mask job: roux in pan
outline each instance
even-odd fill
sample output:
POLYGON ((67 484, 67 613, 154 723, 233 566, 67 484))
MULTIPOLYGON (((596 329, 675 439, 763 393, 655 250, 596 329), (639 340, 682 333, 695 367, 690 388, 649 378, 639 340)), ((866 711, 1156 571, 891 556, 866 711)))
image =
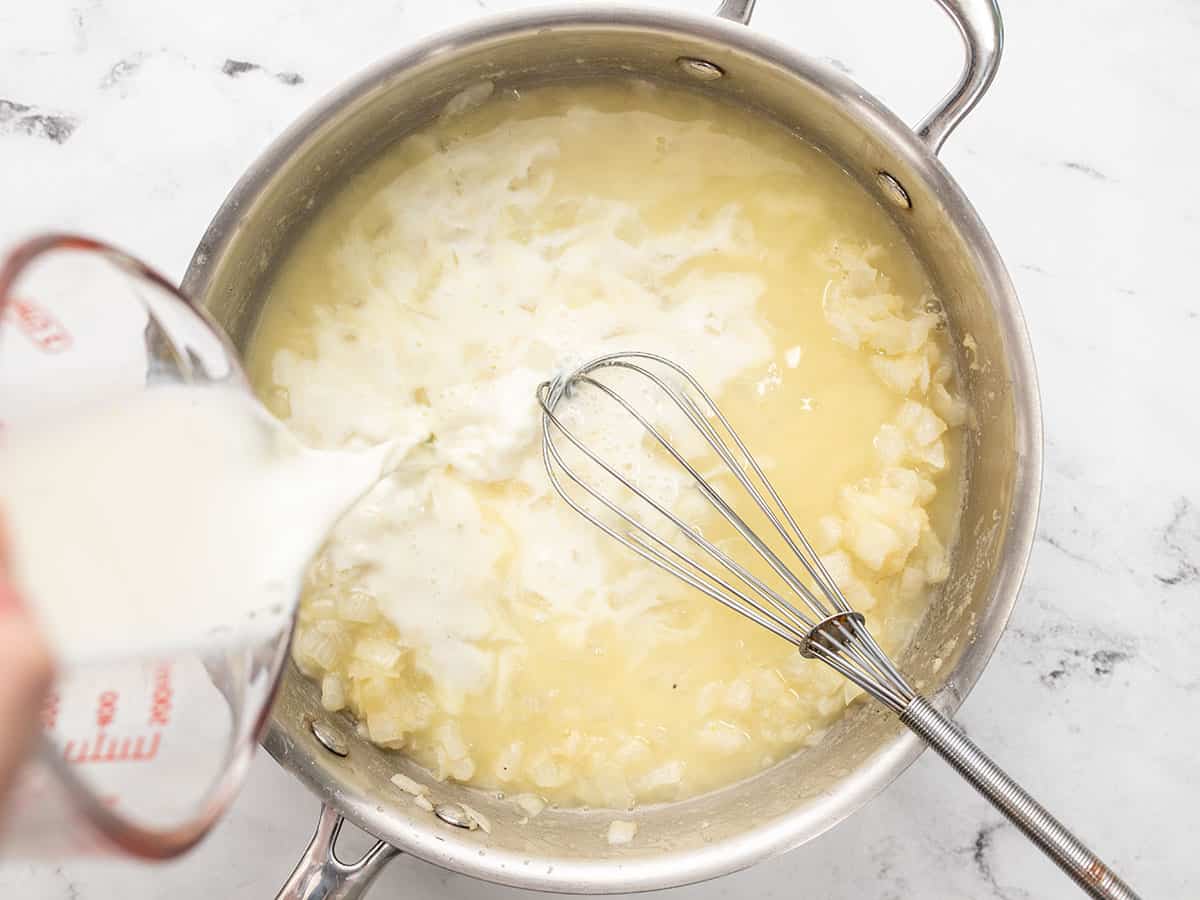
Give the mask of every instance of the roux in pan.
MULTIPOLYGON (((727 410, 885 650, 898 652, 946 571, 962 480, 959 428, 965 417, 935 295, 913 252, 875 201, 822 153, 767 119, 688 92, 630 81, 497 94, 402 141, 350 182, 317 216, 284 264, 249 352, 250 377, 271 409, 317 447, 367 445, 418 426, 434 436, 341 523, 310 573, 293 653, 303 672, 320 681, 327 709, 349 708, 371 740, 403 750, 439 776, 559 804, 613 807, 674 799, 731 783, 817 741, 856 692, 826 666, 801 659, 794 648, 623 552, 553 495, 542 467, 535 385, 563 366, 611 350, 648 350, 676 359, 693 372, 727 410)), ((648 464, 635 434, 601 429, 590 440, 665 496, 689 503, 677 473, 648 464)))

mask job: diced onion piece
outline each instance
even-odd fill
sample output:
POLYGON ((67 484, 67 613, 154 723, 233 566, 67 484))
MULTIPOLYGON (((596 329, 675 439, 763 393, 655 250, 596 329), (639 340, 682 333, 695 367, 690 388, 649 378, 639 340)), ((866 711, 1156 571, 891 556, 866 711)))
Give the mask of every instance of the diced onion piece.
POLYGON ((461 759, 467 757, 468 749, 456 724, 452 722, 440 724, 435 731, 435 737, 444 751, 450 759, 461 759))
POLYGON ((538 787, 550 789, 564 786, 571 778, 572 774, 569 768, 555 760, 547 754, 543 754, 530 765, 529 774, 533 781, 538 787))
POLYGON ((420 796, 428 791, 428 787, 401 773, 396 773, 391 776, 391 782, 403 791, 414 796, 420 796))
POLYGON ((491 822, 486 816, 464 803, 460 803, 460 805, 474 825, 487 834, 491 834, 492 830, 491 822))
POLYGON ((857 558, 874 571, 882 571, 888 560, 896 555, 902 546, 898 534, 885 523, 871 517, 862 517, 855 525, 849 544, 850 548, 857 558))
POLYGON ((745 733, 729 723, 722 721, 713 721, 706 724, 700 731, 699 738, 702 745, 710 749, 723 754, 733 753, 745 746, 748 739, 745 733))
POLYGON ((673 760, 655 768, 638 780, 637 786, 640 791, 648 793, 661 788, 677 786, 682 780, 684 772, 684 764, 678 760, 673 760))
POLYGON ((546 803, 541 797, 535 794, 525 793, 517 796, 514 801, 519 808, 530 818, 536 817, 545 809, 546 803))
POLYGON ((370 740, 380 744, 394 744, 403 742, 405 735, 404 724, 400 716, 387 712, 371 713, 367 719, 367 724, 370 740))
POLYGON ((816 547, 823 554, 833 550, 841 543, 843 532, 842 523, 839 517, 835 515, 825 515, 818 520, 817 529, 814 535, 816 547))
POLYGON ((301 630, 297 638, 296 655, 301 662, 307 662, 327 671, 335 668, 345 645, 345 639, 339 634, 329 634, 316 627, 301 630))
POLYGON ((636 822, 623 820, 613 820, 610 824, 607 833, 607 842, 611 845, 622 845, 630 843, 638 832, 638 826, 636 822))
POLYGON ((465 782, 471 779, 476 771, 475 763, 470 758, 461 758, 456 760, 451 761, 447 768, 447 773, 449 777, 460 782, 465 782))
POLYGON ((750 709, 753 698, 753 690, 751 684, 742 678, 730 683, 726 690, 725 703, 727 708, 735 712, 744 712, 750 709))
POLYGON ((911 353, 895 357, 873 356, 869 359, 871 367, 884 383, 898 394, 905 395, 916 390, 923 394, 929 387, 931 376, 927 357, 920 353, 911 353))
POLYGON ((907 601, 913 601, 922 594, 928 583, 928 578, 923 567, 915 565, 910 565, 903 570, 898 583, 897 594, 900 599, 907 601))
POLYGON ((383 672, 392 672, 400 660, 404 650, 393 642, 376 638, 362 638, 354 646, 354 657, 383 672))
POLYGON ((885 424, 880 427, 873 440, 873 444, 880 459, 886 466, 896 466, 902 464, 909 448, 909 444, 900 428, 893 424, 885 424))
POLYGON ((334 713, 346 707, 346 698, 343 681, 340 676, 334 673, 327 673, 321 680, 321 700, 323 708, 334 713))
POLYGON ((336 608, 336 615, 342 620, 366 624, 374 622, 378 615, 378 610, 375 598, 369 593, 359 590, 351 590, 338 597, 336 608))

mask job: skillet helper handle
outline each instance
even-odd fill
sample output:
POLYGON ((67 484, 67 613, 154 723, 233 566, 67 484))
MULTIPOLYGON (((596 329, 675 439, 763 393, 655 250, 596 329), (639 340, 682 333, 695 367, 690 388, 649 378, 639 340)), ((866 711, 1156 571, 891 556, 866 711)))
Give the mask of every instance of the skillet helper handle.
MULTIPOLYGON (((1003 23, 997 0, 936 0, 952 20, 963 41, 965 57, 964 66, 957 81, 950 91, 916 127, 916 135, 937 155, 946 138, 979 101, 992 83, 998 68, 1003 47, 1003 23)), ((755 0, 723 0, 716 12, 719 17, 745 25, 749 25, 755 6, 755 0)))
POLYGON ((1090 896, 1099 900, 1139 900, 1139 896, 1074 835, 1056 819, 970 740, 953 721, 936 710, 925 698, 917 696, 900 715, 900 720, 941 756, 1059 866, 1090 896))
POLYGON ((343 863, 336 855, 335 844, 344 820, 330 807, 323 805, 316 832, 293 872, 278 894, 275 900, 360 900, 389 861, 401 852, 381 840, 356 863, 343 863))
POLYGON ((716 11, 717 16, 745 25, 748 25, 752 16, 756 0, 722 0, 720 7, 716 11))
POLYGON ((949 134, 976 105, 990 86, 998 69, 1003 47, 1003 23, 997 0, 936 0, 952 20, 963 41, 965 56, 964 66, 956 83, 942 100, 916 127, 916 134, 936 156, 949 134))

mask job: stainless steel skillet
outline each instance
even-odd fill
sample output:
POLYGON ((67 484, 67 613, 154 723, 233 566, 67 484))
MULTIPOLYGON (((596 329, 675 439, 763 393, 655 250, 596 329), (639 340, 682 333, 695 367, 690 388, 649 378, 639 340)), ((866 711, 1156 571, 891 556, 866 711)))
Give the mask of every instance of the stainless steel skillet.
MULTIPOLYGON (((991 655, 1012 609, 1033 539, 1041 471, 1040 408, 1031 351, 1015 294, 1002 262, 975 211, 935 156, 943 141, 986 90, 998 65, 1002 36, 999 13, 992 0, 938 0, 963 37, 967 60, 959 81, 925 120, 912 130, 846 76, 747 28, 754 3, 728 0, 715 18, 591 3, 495 17, 428 39, 371 68, 305 114, 251 167, 219 211, 197 249, 183 283, 244 349, 251 337, 274 269, 317 207, 381 149, 432 119, 452 96, 485 79, 504 87, 632 75, 686 85, 772 116, 827 152, 890 212, 927 268, 944 302, 955 337, 974 339, 960 360, 977 420, 970 436, 969 488, 952 575, 899 666, 947 713, 956 710, 991 655)), ((281 896, 298 900, 358 897, 387 860, 401 850, 468 875, 516 886, 561 892, 606 893, 667 887, 726 874, 816 837, 879 793, 920 754, 922 743, 886 716, 866 706, 854 708, 825 741, 748 780, 701 798, 639 810, 637 844, 611 848, 604 837, 612 813, 548 811, 522 826, 515 806, 456 785, 436 783, 409 762, 357 738, 350 723, 321 709, 318 690, 293 669, 286 676, 263 744, 327 804, 315 838, 281 896), (331 852, 341 815, 382 840, 360 863, 342 864, 331 852), (424 812, 388 781, 397 770, 429 785, 436 812, 424 812), (492 833, 467 829, 461 801, 489 817, 492 833)))

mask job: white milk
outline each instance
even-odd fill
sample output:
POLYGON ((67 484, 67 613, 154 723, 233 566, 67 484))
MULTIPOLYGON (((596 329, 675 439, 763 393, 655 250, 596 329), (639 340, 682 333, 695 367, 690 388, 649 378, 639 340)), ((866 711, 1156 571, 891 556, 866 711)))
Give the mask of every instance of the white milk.
POLYGON ((298 599, 300 581, 310 559, 342 512, 381 478, 387 460, 395 460, 426 435, 416 433, 365 452, 314 451, 303 447, 242 388, 177 385, 152 388, 50 426, 7 429, 0 452, 0 507, 9 533, 11 565, 26 602, 35 610, 61 662, 71 664, 148 656, 213 645, 267 639, 285 627, 298 599))

